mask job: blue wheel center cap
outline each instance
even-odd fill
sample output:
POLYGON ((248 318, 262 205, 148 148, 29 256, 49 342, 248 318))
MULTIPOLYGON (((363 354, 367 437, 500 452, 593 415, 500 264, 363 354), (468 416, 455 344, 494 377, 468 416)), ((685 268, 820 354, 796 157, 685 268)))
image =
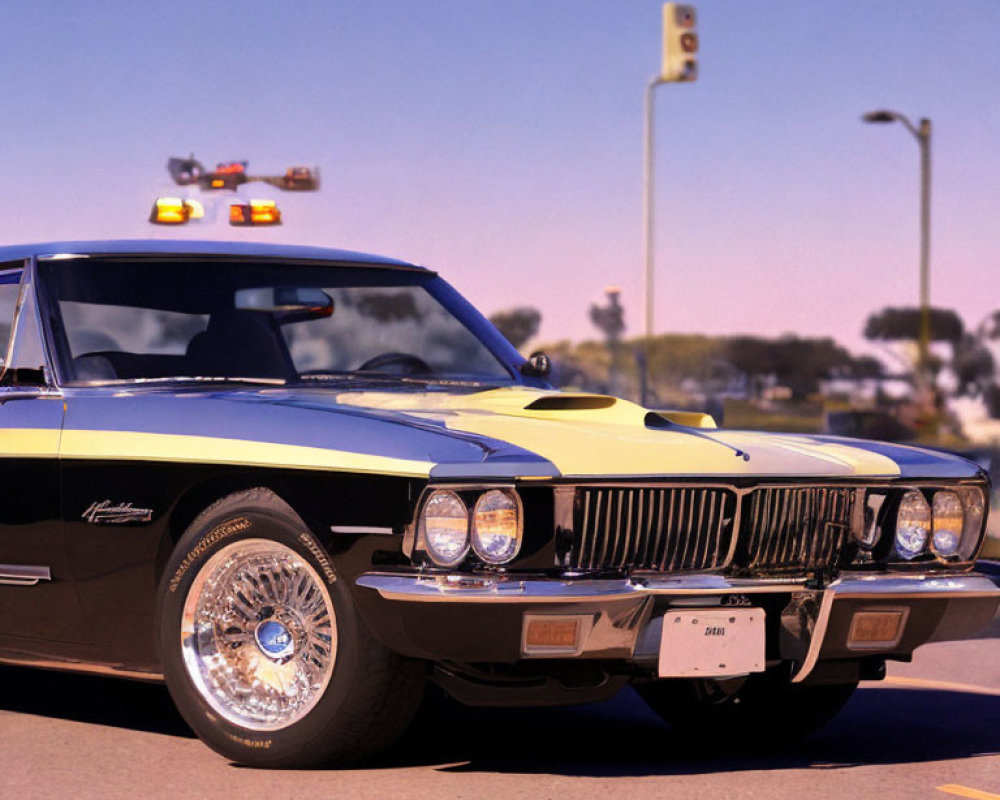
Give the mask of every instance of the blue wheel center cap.
POLYGON ((280 658, 291 654, 294 648, 294 643, 291 634, 284 624, 272 619, 259 623, 255 632, 255 637, 258 647, 267 655, 274 658, 280 658))

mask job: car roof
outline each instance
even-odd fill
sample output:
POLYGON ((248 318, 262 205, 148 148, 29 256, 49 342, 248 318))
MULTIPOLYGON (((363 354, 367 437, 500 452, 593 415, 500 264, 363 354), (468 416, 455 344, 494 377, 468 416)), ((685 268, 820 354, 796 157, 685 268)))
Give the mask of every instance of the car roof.
POLYGON ((90 256, 117 255, 153 256, 158 255, 234 256, 364 264, 413 268, 422 268, 404 261, 375 255, 322 247, 250 242, 216 241, 208 240, 117 239, 113 240, 60 241, 18 245, 0 246, 0 262, 17 261, 31 256, 86 255, 90 256))

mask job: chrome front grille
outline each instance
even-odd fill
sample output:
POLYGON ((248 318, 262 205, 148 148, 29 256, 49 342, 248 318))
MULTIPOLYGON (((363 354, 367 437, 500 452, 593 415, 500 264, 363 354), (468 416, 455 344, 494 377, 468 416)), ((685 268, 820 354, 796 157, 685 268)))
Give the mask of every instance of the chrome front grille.
POLYGON ((739 489, 727 486, 674 486, 579 486, 573 491, 572 536, 560 559, 564 568, 583 571, 624 570, 659 572, 720 570, 731 568, 735 573, 753 575, 805 574, 834 567, 849 538, 857 493, 855 488, 827 486, 765 486, 739 489))
POLYGON ((583 570, 608 569, 626 569, 660 571, 717 569, 725 564, 730 550, 736 506, 735 491, 721 487, 677 488, 673 487, 581 487, 575 492, 574 529, 576 534, 566 567, 583 570))
POLYGON ((753 491, 747 501, 747 510, 742 522, 737 563, 751 572, 805 572, 824 569, 834 565, 849 536, 856 494, 856 489, 810 486, 781 488, 760 488, 753 491))

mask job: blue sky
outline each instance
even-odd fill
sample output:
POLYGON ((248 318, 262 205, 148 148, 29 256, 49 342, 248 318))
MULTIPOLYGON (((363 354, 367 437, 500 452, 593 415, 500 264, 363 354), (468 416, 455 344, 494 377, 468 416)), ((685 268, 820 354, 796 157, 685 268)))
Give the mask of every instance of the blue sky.
MULTIPOLYGON (((526 303, 543 312, 543 339, 593 337, 586 310, 608 284, 621 284, 630 334, 640 334, 642 98, 645 81, 659 69, 660 2, 616 0, 321 2, 8 2, 2 4, 4 86, 0 101, 7 123, 0 132, 0 243, 69 238, 180 236, 315 243, 390 254, 436 267, 486 312, 526 303), (154 196, 169 191, 165 158, 193 152, 207 164, 239 157, 268 172, 296 163, 320 165, 325 185, 317 195, 281 195, 286 223, 281 229, 242 231, 223 225, 164 231, 144 221, 154 196)), ((866 314, 887 305, 916 303, 918 255, 918 150, 902 126, 863 126, 859 114, 881 106, 934 119, 932 300, 957 309, 971 326, 1000 305, 997 250, 1000 204, 1000 2, 955 0, 801 2, 790 0, 709 0, 699 3, 700 81, 658 89, 657 331, 831 335, 859 350, 866 314)))

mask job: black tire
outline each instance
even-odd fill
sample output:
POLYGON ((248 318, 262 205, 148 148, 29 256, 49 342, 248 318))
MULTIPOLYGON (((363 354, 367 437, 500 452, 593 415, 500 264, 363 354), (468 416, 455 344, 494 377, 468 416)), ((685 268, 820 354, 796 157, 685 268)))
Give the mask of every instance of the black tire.
POLYGON ((791 683, 784 670, 771 670, 732 681, 667 679, 635 685, 635 689, 650 708, 694 743, 713 742, 715 746, 724 741, 734 749, 757 749, 786 744, 806 738, 831 720, 847 702, 857 687, 857 683, 813 686, 799 686, 791 683))
POLYGON ((373 638, 357 613, 347 586, 336 574, 326 552, 294 511, 271 491, 257 487, 227 496, 202 512, 179 540, 160 580, 158 614, 160 652, 164 676, 171 695, 184 719, 207 745, 232 761, 255 767, 298 768, 355 762, 387 747, 401 734, 419 708, 425 679, 425 664, 393 653, 373 638), (265 712, 246 701, 247 687, 264 687, 265 702, 302 704, 265 719, 265 712), (205 672, 228 658, 237 659, 253 673, 230 679, 234 671, 205 672), (228 614, 243 624, 243 630, 220 621, 207 625, 205 619, 223 619, 228 614), (300 628, 292 622, 296 602, 308 602, 298 617, 300 628), (284 620, 288 625, 261 632, 266 621, 284 620), (306 668, 326 677, 300 680, 306 668), (245 694, 219 687, 215 675, 245 694), (287 653, 274 655, 275 642, 286 643, 287 653), (277 566, 272 570, 259 569, 253 558, 277 566), (285 602, 273 602, 264 596, 276 597, 283 586, 285 602), (288 692, 286 676, 295 680, 296 691, 288 692), (244 575, 252 575, 255 583, 235 583, 244 575), (216 617, 206 616, 205 608, 222 609, 216 617), (229 567, 248 563, 244 571, 229 567), (196 637, 191 630, 208 631, 196 637))

